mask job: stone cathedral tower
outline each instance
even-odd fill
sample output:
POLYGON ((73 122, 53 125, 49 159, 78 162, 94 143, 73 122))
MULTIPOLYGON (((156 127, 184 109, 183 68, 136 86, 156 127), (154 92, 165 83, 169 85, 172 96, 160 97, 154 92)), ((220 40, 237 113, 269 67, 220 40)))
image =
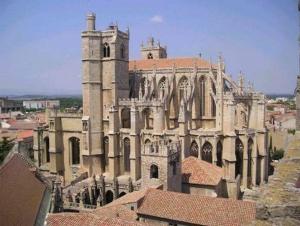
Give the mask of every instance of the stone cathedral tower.
MULTIPOLYGON (((119 31, 117 25, 110 25, 106 31, 95 31, 95 14, 89 14, 87 17, 87 30, 82 33, 82 66, 83 112, 82 122, 83 144, 83 164, 89 171, 90 175, 104 172, 104 167, 103 135, 105 127, 110 129, 110 137, 109 142, 110 150, 119 151, 116 146, 117 138, 117 126, 113 128, 117 123, 117 114, 112 113, 118 108, 118 98, 123 97, 128 97, 129 93, 128 76, 128 53, 129 33, 119 31), (109 114, 111 114, 110 122, 116 122, 111 124, 109 128, 108 121, 109 114)), ((113 157, 115 153, 109 153, 109 156, 113 157)))

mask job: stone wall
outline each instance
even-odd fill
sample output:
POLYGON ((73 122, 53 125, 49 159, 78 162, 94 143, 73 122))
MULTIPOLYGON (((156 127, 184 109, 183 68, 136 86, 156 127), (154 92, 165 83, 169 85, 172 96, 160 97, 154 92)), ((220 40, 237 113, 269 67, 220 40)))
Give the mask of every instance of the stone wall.
POLYGON ((289 145, 284 157, 275 168, 275 174, 269 178, 269 183, 259 189, 253 194, 251 195, 251 199, 257 200, 257 220, 252 225, 300 225, 300 189, 299 185, 300 173, 300 136, 298 133, 289 145))

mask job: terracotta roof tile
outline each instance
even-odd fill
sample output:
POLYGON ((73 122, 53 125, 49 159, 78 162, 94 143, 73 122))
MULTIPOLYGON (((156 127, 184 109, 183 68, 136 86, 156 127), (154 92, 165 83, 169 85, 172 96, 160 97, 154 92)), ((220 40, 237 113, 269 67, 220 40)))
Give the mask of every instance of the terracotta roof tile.
POLYGON ((138 202, 139 200, 143 198, 147 190, 146 189, 142 189, 142 190, 132 192, 125 195, 121 197, 106 205, 106 206, 123 205, 125 204, 138 202))
POLYGON ((172 192, 165 191, 154 189, 149 189, 146 194, 140 206, 137 211, 138 214, 161 218, 164 219, 170 219, 178 222, 202 225, 225 225, 231 226, 244 224, 250 222, 255 219, 256 210, 254 202, 250 202, 230 199, 206 197, 204 196, 194 195, 172 192))
POLYGON ((105 216, 111 218, 117 217, 124 220, 132 221, 136 221, 138 218, 138 217, 135 211, 133 211, 126 207, 122 205, 116 205, 112 206, 106 206, 98 208, 92 212, 96 215, 99 216, 105 216))
POLYGON ((25 130, 23 131, 19 131, 17 136, 19 140, 20 139, 23 139, 31 137, 33 137, 33 130, 25 130))
POLYGON ((209 185, 216 186, 220 181, 222 177, 223 173, 223 169, 219 167, 205 161, 196 158, 196 157, 191 156, 183 160, 182 165, 182 170, 183 182, 187 183, 203 185, 209 185))
MULTIPOLYGON (((166 58, 164 59, 154 59, 138 60, 134 60, 129 62, 129 71, 138 70, 144 70, 156 68, 173 68, 174 65, 177 68, 194 68, 195 64, 198 68, 210 68, 211 64, 207 61, 201 58, 174 58, 172 59, 166 58)), ((212 67, 215 68, 216 66, 212 64, 212 67)))
POLYGON ((117 218, 111 218, 104 216, 99 216, 92 213, 59 213, 57 214, 49 214, 46 220, 46 225, 49 226, 110 226, 114 225, 119 226, 117 225, 128 226, 137 226, 146 225, 144 224, 139 222, 129 221, 123 219, 117 218))
POLYGON ((33 121, 19 120, 15 120, 11 119, 13 120, 8 120, 7 123, 10 124, 10 128, 8 129, 15 130, 32 130, 38 126, 38 123, 33 121))
POLYGON ((35 174, 31 170, 32 166, 19 155, 15 153, 11 158, 4 163, 0 169, 0 219, 1 225, 34 225, 37 215, 47 187, 41 180, 37 178, 35 174))

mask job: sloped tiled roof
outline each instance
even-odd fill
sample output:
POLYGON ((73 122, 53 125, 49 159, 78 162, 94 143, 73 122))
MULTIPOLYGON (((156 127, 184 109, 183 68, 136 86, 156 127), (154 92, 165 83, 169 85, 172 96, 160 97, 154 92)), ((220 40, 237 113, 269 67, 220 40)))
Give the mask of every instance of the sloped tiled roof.
MULTIPOLYGON (((199 68, 210 68, 211 64, 207 61, 201 58, 197 58, 195 57, 193 58, 176 58, 170 59, 172 58, 156 59, 137 60, 133 60, 129 62, 129 71, 138 70, 146 70, 156 68, 173 68, 175 65, 175 68, 193 68, 196 66, 199 68)), ((213 68, 215 68, 215 65, 212 65, 213 68)))
POLYGON ((47 188, 46 184, 42 182, 40 178, 35 175, 35 171, 31 164, 24 159, 20 154, 14 154, 11 158, 6 161, 3 164, 0 169, 0 219, 1 225, 34 225, 39 212, 40 206, 42 202, 47 188))
POLYGON ((255 219, 256 212, 255 203, 251 202, 230 199, 220 198, 216 198, 172 192, 155 189, 149 189, 146 194, 140 206, 137 211, 138 214, 161 218, 175 221, 185 223, 201 225, 224 225, 233 226, 248 223, 255 219))
POLYGON ((110 226, 114 225, 119 226, 137 226, 146 225, 142 223, 137 221, 129 221, 116 217, 111 218, 103 215, 97 215, 93 213, 59 213, 57 214, 49 214, 46 220, 46 225, 49 226, 110 226))
POLYGON ((107 206, 122 205, 130 203, 135 203, 139 201, 139 200, 143 198, 147 190, 146 189, 142 189, 142 190, 132 192, 125 195, 121 197, 106 205, 107 206))
POLYGON ((132 221, 136 221, 138 218, 138 217, 135 211, 133 211, 126 207, 122 205, 115 205, 111 206, 106 206, 98 208, 92 212, 96 215, 99 216, 105 216, 111 218, 117 217, 124 220, 132 221))
POLYGON ((182 178, 183 182, 192 184, 205 185, 209 185, 216 186, 220 181, 222 177, 223 173, 223 172, 222 168, 202 160, 196 158, 196 157, 191 156, 183 160, 182 165, 182 178))
POLYGON ((30 120, 17 120, 11 119, 6 122, 11 125, 9 129, 14 130, 32 130, 38 126, 38 123, 30 120))
POLYGON ((17 138, 21 140, 31 137, 33 137, 33 130, 22 130, 24 131, 19 131, 17 137, 19 137, 17 138))

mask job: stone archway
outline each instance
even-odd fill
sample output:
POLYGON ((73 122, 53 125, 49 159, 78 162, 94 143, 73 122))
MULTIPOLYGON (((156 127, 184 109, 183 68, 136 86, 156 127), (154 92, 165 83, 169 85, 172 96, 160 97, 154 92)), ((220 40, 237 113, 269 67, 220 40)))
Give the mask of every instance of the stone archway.
POLYGON ((250 188, 252 187, 252 169, 253 165, 252 158, 253 142, 252 138, 249 138, 248 143, 248 151, 247 155, 248 159, 247 164, 247 187, 250 188))
POLYGON ((236 138, 235 149, 236 160, 235 169, 235 176, 236 176, 240 175, 242 178, 243 174, 243 154, 244 146, 242 142, 239 138, 236 138))
POLYGON ((121 120, 122 128, 129 128, 131 127, 130 110, 130 109, 126 107, 122 109, 121 114, 121 120))
POLYGON ((113 192, 110 190, 108 190, 105 195, 106 204, 107 204, 113 201, 114 197, 113 192))
POLYGON ((50 162, 50 158, 49 145, 49 137, 48 136, 44 138, 45 150, 46 158, 46 162, 50 162))
POLYGON ((145 130, 146 129, 153 129, 153 120, 152 116, 153 117, 151 108, 145 108, 142 112, 142 118, 145 130))
POLYGON ((125 193, 127 192, 121 192, 119 195, 119 197, 121 197, 127 194, 125 193))
POLYGON ((217 166, 222 167, 223 165, 222 159, 223 153, 223 146, 221 141, 218 141, 217 146, 217 166))
POLYGON ((71 137, 70 139, 69 137, 69 142, 71 158, 71 164, 74 165, 80 164, 80 139, 76 137, 71 137))

